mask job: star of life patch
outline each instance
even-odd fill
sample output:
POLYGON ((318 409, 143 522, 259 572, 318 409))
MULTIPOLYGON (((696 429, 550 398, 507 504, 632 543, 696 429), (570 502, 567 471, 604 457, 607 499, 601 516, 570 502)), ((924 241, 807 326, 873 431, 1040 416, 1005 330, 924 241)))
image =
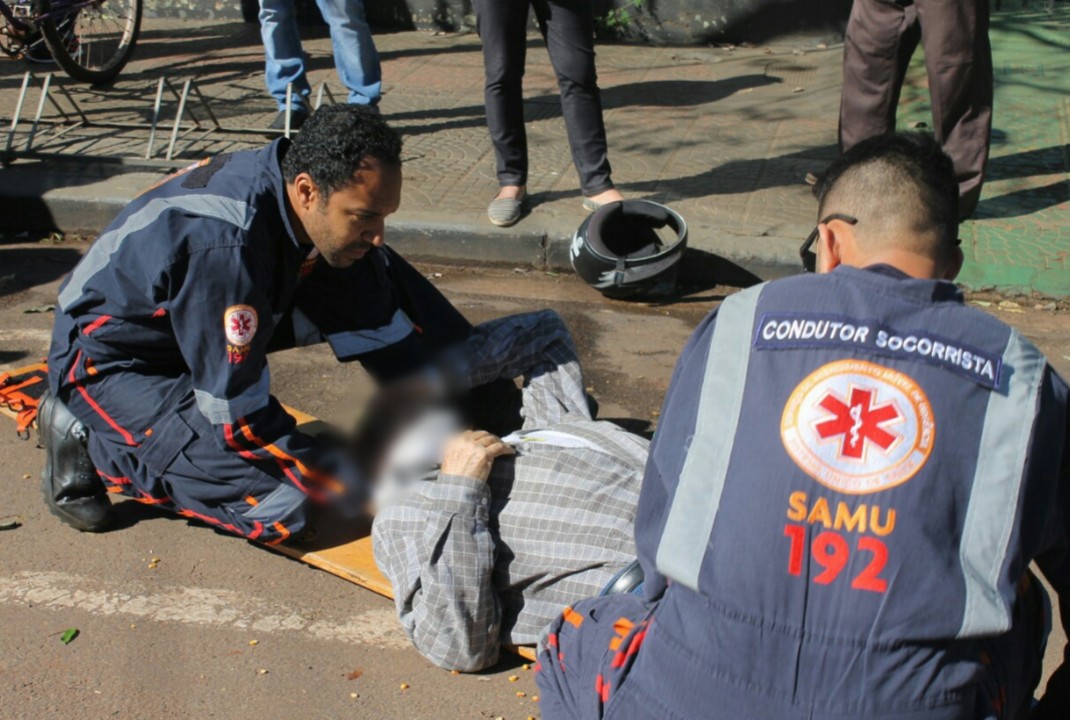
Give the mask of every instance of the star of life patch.
POLYGON ((258 315, 255 309, 248 305, 235 305, 230 307, 225 311, 223 320, 225 335, 229 344, 240 348, 247 346, 251 343, 258 327, 258 315))
POLYGON ((870 362, 852 359, 833 362, 816 369, 796 387, 785 405, 781 423, 781 438, 787 453, 800 468, 822 485, 839 492, 850 494, 866 494, 882 491, 907 482, 924 466, 932 452, 936 431, 930 402, 921 387, 911 378, 902 372, 870 362))

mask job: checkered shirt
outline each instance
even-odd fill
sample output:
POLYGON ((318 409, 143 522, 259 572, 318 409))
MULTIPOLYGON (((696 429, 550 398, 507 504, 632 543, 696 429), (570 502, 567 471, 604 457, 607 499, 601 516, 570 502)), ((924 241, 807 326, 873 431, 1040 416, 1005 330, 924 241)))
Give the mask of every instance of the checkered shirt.
POLYGON ((556 313, 545 311, 501 319, 479 326, 466 349, 472 386, 498 378, 524 377, 524 431, 553 430, 571 439, 566 444, 519 441, 516 456, 497 459, 488 482, 430 472, 410 483, 405 493, 378 509, 372 532, 377 564, 392 583, 400 622, 419 651, 438 666, 465 671, 479 670, 497 662, 500 644, 535 644, 543 628, 569 604, 598 593, 635 558, 633 521, 648 450, 647 441, 611 423, 591 420, 576 350, 567 329, 556 313))

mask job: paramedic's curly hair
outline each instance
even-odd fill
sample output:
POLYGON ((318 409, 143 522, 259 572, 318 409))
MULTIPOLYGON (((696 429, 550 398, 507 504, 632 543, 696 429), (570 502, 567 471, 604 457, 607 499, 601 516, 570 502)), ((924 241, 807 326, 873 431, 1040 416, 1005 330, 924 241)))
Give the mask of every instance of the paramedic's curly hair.
POLYGON ((327 196, 351 184, 362 161, 367 158, 374 158, 388 165, 397 167, 401 165, 401 139, 377 112, 364 106, 341 104, 321 107, 306 122, 282 159, 282 170, 285 181, 291 184, 300 173, 307 173, 327 196))

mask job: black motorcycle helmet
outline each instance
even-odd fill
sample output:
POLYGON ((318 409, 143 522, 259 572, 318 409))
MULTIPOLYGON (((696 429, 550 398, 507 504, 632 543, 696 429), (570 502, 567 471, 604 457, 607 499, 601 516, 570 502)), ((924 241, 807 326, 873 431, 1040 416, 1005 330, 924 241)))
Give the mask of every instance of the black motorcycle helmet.
POLYGON ((584 281, 608 297, 617 299, 636 298, 663 286, 671 290, 676 280, 677 266, 687 246, 687 225, 682 216, 665 206, 649 200, 625 200, 606 204, 586 218, 574 235, 570 253, 572 267, 584 281), (660 237, 656 230, 667 227, 676 233, 675 241, 667 242, 660 237))

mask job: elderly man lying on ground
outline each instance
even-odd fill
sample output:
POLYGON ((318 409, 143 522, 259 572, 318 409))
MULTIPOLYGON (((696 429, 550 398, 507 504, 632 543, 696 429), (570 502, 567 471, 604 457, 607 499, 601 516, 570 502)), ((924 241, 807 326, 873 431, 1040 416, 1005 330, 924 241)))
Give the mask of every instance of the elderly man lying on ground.
MULTIPOLYGON (((454 403, 434 405, 387 395, 374 405, 358 433, 357 450, 378 482, 373 539, 376 562, 392 584, 400 621, 417 649, 437 666, 472 672, 496 663, 501 644, 534 644, 547 624, 568 604, 603 591, 629 591, 637 581, 632 525, 648 449, 647 441, 611 423, 593 420, 573 341, 561 319, 550 310, 501 319, 479 326, 457 355, 458 363, 445 375, 460 378, 462 386, 474 387, 495 379, 523 377, 523 428, 503 439, 473 427, 470 414, 454 403)), ((488 408, 472 408, 478 416, 488 408)))

